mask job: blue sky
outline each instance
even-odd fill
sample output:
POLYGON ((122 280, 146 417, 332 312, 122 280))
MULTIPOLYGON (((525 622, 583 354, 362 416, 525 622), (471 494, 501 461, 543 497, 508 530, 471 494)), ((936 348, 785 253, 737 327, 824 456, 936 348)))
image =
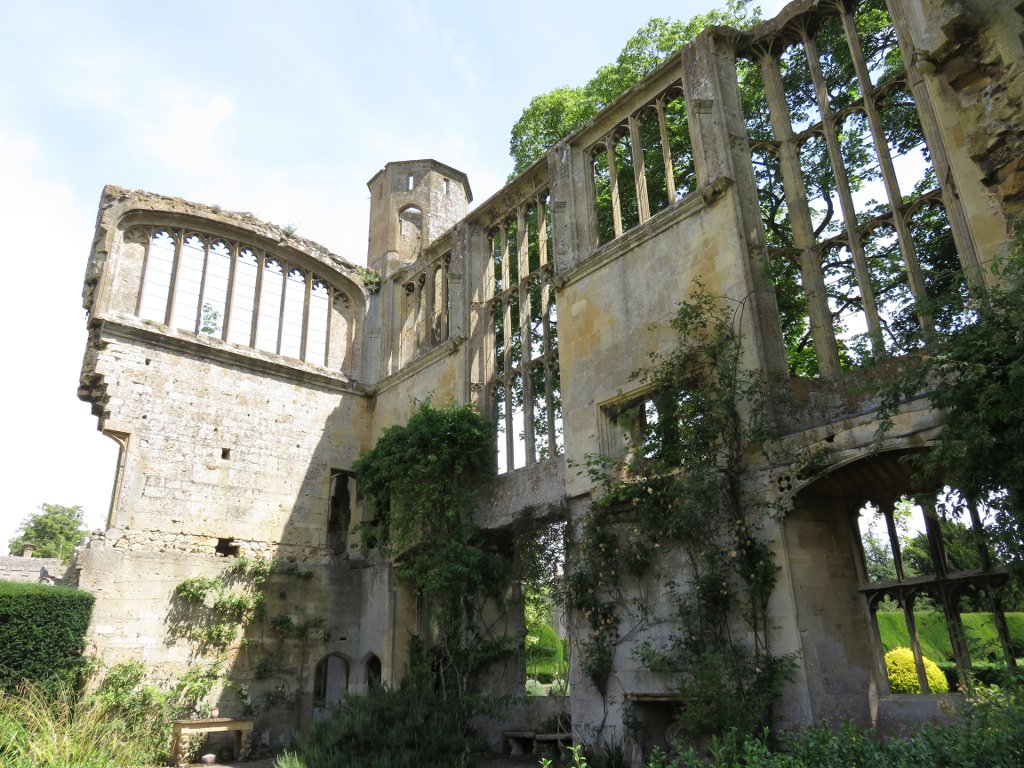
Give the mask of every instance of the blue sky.
MULTIPOLYGON (((96 419, 75 394, 86 337, 80 294, 101 188, 110 183, 252 212, 266 220, 288 226, 355 263, 365 263, 368 205, 366 182, 388 161, 431 157, 467 172, 478 203, 499 190, 510 169, 508 131, 532 96, 562 85, 581 85, 602 65, 613 60, 629 36, 654 15, 685 19, 722 3, 717 0, 629 2, 532 0, 504 3, 397 0, 387 3, 357 2, 68 2, 0 0, 0 220, 9 272, 0 287, 6 358, 0 391, 6 415, 0 517, 0 553, 24 518, 45 502, 84 507, 90 528, 104 526, 117 454, 114 442, 98 434, 96 419)), ((782 0, 762 1, 766 17, 778 11, 782 0)))

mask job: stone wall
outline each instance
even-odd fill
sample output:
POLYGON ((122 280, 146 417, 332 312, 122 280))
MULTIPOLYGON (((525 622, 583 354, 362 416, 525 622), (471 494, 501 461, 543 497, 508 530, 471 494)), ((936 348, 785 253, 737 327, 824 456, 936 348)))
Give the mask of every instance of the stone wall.
MULTIPOLYGON (((347 509, 350 530, 362 518, 354 479, 345 504, 332 496, 332 482, 390 425, 403 423, 419 401, 472 403, 494 420, 501 477, 481 500, 477 520, 502 542, 517 528, 559 522, 573 537, 589 511, 596 485, 580 467, 590 454, 615 455, 624 447, 612 414, 645 395, 630 375, 675 343, 670 319, 699 286, 735 309, 744 367, 762 376, 784 455, 818 456, 813 472, 784 458, 751 457, 750 490, 788 512, 761 522, 781 572, 769 606, 772 646, 801 660, 774 714, 785 727, 841 719, 885 726, 894 713, 923 710, 890 702, 857 534, 856 517, 866 501, 892 502, 913 485, 900 458, 931 444, 939 422, 923 397, 904 404, 885 434, 855 358, 834 290, 841 269, 854 284, 871 355, 888 356, 892 305, 869 301, 874 254, 863 249, 879 227, 893 232, 887 255, 908 302, 935 277, 917 259, 910 227, 920 210, 939 210, 958 268, 975 288, 992 279, 987 266, 1005 250, 1020 203, 1021 14, 1012 2, 889 2, 904 70, 894 76, 922 126, 917 152, 934 164, 936 189, 901 189, 878 112, 893 84, 873 84, 866 63, 847 84, 862 96, 838 117, 864 119, 888 206, 868 211, 849 182, 839 203, 849 220, 816 233, 800 154, 816 135, 840 161, 825 75, 810 73, 799 98, 814 101, 828 119, 793 121, 780 69, 781 51, 813 52, 815 30, 832 23, 839 41, 857 38, 831 1, 800 0, 753 30, 709 29, 488 200, 466 214, 471 195, 465 174, 430 159, 390 163, 371 179, 369 264, 380 272, 380 292, 370 293, 353 265, 319 246, 246 216, 116 187, 105 191, 84 293, 91 328, 80 393, 123 449, 109 529, 82 553, 82 585, 99 596, 91 639, 104 662, 138 657, 168 674, 196 661, 195 649, 168 635, 174 586, 188 576, 216 576, 236 557, 287 561, 311 574, 289 607, 296 616, 321 615, 331 638, 287 649, 302 703, 293 713, 272 709, 259 726, 274 744, 310 720, 314 666, 332 653, 345 661, 348 689, 363 692, 377 663, 386 682, 402 678, 409 635, 430 636, 414 591, 398 582, 386 558, 356 550, 354 532, 332 533, 331 508, 347 509), (247 258, 258 278, 251 336, 200 329, 200 287, 184 323, 176 320, 176 289, 168 289, 165 320, 143 319, 153 237, 184 241, 193 234, 230 256, 233 271, 247 258), (782 299, 794 286, 806 305, 806 343, 818 366, 814 374, 795 372, 784 341, 782 299), (736 67, 755 65, 764 83, 762 124, 744 110, 736 67), (761 206, 773 194, 787 215, 789 244, 767 236, 761 206), (685 105, 685 147, 665 149, 671 105, 685 105), (304 307, 301 351, 282 342, 288 307, 304 307), (260 325, 280 306, 277 341, 259 343, 260 325), (659 162, 676 174, 660 190, 646 178, 659 162), (311 360, 306 342, 324 331, 326 354, 311 360), (796 266, 789 284, 775 274, 786 259, 796 266), (261 305, 263 281, 285 286, 261 305), (777 157, 775 176, 751 162, 777 157), (313 330, 313 308, 326 318, 313 330)), ((596 742, 624 733, 637 756, 652 745, 630 728, 629 700, 662 740, 673 703, 671 681, 644 668, 633 652, 641 641, 664 642, 672 631, 662 582, 624 582, 622 599, 657 594, 643 628, 622 627, 607 699, 573 665, 571 707, 578 739, 596 742)), ((523 632, 522 595, 515 585, 488 609, 488 618, 518 644, 523 632)), ((516 653, 486 681, 492 692, 515 693, 523 679, 522 653, 516 653)), ((240 642, 226 651, 234 675, 254 680, 253 661, 240 642)), ((667 552, 662 563, 666 581, 687 578, 681 552, 667 552)), ((570 610, 568 633, 576 654, 587 637, 587 622, 570 610)), ((498 742, 503 723, 495 721, 487 731, 498 742)))
POLYGON ((62 583, 69 570, 69 566, 58 559, 15 556, 0 557, 0 581, 8 581, 26 583, 46 583, 53 584, 62 583))

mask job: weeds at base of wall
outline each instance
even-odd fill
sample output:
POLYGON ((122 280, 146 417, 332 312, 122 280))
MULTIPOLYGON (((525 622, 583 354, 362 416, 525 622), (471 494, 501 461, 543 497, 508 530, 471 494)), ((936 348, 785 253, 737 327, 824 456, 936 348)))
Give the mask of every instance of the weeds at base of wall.
MULTIPOLYGON (((812 726, 798 733, 778 734, 766 729, 759 734, 745 737, 734 731, 715 737, 702 752, 692 747, 676 747, 671 754, 655 747, 645 763, 645 768, 850 768, 936 768, 1001 768, 1024 765, 1024 702, 1019 691, 980 686, 960 700, 949 700, 945 713, 953 719, 942 724, 930 723, 909 729, 898 737, 882 740, 873 730, 861 730, 850 724, 812 726)), ((619 764, 604 751, 588 758, 580 746, 572 748, 570 762, 555 763, 547 759, 539 760, 540 768, 618 768, 619 764)))

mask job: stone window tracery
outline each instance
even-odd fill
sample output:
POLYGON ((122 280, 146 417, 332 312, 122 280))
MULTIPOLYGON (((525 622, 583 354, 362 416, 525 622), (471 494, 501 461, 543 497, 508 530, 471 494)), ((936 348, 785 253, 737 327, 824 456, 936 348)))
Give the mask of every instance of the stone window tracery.
POLYGON ((406 273, 402 279, 399 297, 400 322, 397 326, 399 355, 399 368, 423 353, 448 340, 450 311, 449 290, 449 270, 451 262, 451 252, 445 252, 420 270, 410 274, 406 273))
POLYGON ((488 386, 498 427, 498 464, 500 473, 535 464, 562 452, 560 376, 558 361, 557 312, 551 253, 551 215, 549 194, 546 189, 529 196, 504 216, 488 235, 492 288, 487 307, 493 333, 493 367, 488 386))
POLYGON ((600 243, 606 243, 642 223, 696 189, 694 161, 684 98, 680 85, 675 84, 629 115, 589 149, 592 164, 600 243))
POLYGON ((955 490, 947 488, 939 494, 919 494, 913 497, 877 498, 859 508, 855 518, 860 560, 860 590, 867 603, 876 638, 881 645, 880 615, 890 631, 903 636, 913 652, 922 692, 929 692, 923 663, 922 634, 925 624, 938 622, 945 627, 938 633, 947 637, 960 680, 967 680, 975 663, 1000 662, 1012 669, 1017 665, 1002 601, 1008 579, 989 543, 984 520, 984 506, 967 502, 955 490), (965 613, 978 613, 993 627, 997 645, 980 650, 975 643, 973 658, 964 620, 965 613))
POLYGON ((769 270, 776 287, 791 374, 836 376, 841 370, 882 356, 903 354, 924 344, 929 334, 946 330, 966 317, 963 272, 970 272, 973 256, 955 244, 948 210, 953 202, 938 181, 934 154, 926 142, 922 120, 908 83, 910 78, 884 0, 865 0, 840 11, 840 4, 826 5, 796 16, 778 37, 753 40, 738 63, 738 75, 752 162, 769 250, 769 270), (931 217, 915 215, 926 203, 931 217))
POLYGON ((351 362, 352 330, 354 319, 350 298, 326 278, 301 265, 291 264, 277 255, 251 245, 187 229, 156 225, 133 227, 126 235, 145 243, 141 285, 135 311, 140 318, 186 332, 218 338, 231 343, 338 370, 351 362))

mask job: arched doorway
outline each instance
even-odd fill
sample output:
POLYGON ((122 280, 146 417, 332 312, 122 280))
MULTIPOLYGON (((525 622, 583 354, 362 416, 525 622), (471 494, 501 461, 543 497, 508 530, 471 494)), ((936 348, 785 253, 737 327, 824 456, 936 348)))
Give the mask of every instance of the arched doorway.
POLYGON ((314 676, 313 701, 313 720, 326 719, 331 706, 340 700, 347 690, 349 673, 348 662, 341 656, 337 654, 331 654, 322 658, 316 665, 314 676))

